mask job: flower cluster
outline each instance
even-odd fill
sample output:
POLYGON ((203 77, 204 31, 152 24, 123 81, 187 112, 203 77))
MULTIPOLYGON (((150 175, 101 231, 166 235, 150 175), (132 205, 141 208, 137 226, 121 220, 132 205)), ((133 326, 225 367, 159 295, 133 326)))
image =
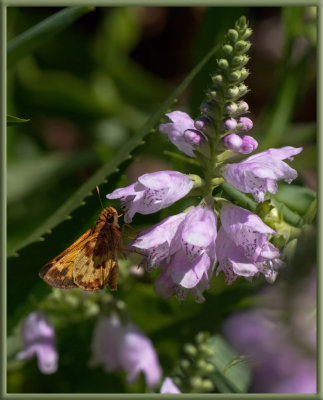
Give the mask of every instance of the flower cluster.
POLYGON ((199 205, 172 216, 141 232, 129 247, 144 255, 142 263, 148 271, 158 267, 161 272, 154 284, 154 291, 165 299, 175 295, 182 300, 189 292, 198 301, 204 301, 202 292, 209 287, 211 277, 218 261, 217 275, 221 270, 225 273, 226 283, 231 284, 239 275, 249 279, 262 273, 270 283, 275 281, 278 269, 284 264, 280 259, 280 251, 270 241, 276 231, 265 224, 260 217, 246 209, 234 205, 224 198, 214 196, 217 187, 226 181, 240 191, 252 194, 257 202, 263 202, 267 193, 277 193, 277 180, 284 180, 289 183, 296 178, 297 172, 283 161, 301 152, 302 148, 285 147, 278 149, 270 149, 250 156, 239 162, 230 162, 233 156, 249 154, 257 149, 258 143, 252 136, 243 135, 252 129, 253 121, 244 115, 250 108, 242 98, 249 90, 243 82, 250 73, 245 67, 249 59, 246 54, 251 44, 247 39, 252 33, 244 16, 235 23, 235 29, 229 29, 222 47, 223 57, 217 60, 217 69, 211 77, 212 85, 207 92, 207 99, 200 106, 201 113, 195 120, 183 111, 175 111, 165 114, 171 122, 161 124, 159 130, 181 151, 187 156, 196 158, 202 170, 202 176, 198 178, 175 171, 161 171, 139 177, 136 183, 107 195, 108 199, 120 199, 125 213, 125 221, 130 223, 135 213, 148 214, 161 210, 187 195, 193 188, 200 201, 199 205))

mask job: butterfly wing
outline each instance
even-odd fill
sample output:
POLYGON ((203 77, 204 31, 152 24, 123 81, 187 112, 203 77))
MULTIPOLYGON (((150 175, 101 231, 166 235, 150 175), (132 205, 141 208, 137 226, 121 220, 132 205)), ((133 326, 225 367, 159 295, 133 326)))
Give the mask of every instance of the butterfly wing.
POLYGON ((60 254, 44 266, 42 268, 39 273, 40 277, 51 286, 58 288, 68 289, 77 287, 73 279, 73 267, 76 259, 80 251, 91 238, 91 228, 79 238, 70 246, 60 254))
POLYGON ((75 261, 73 269, 73 279, 76 285, 84 290, 97 290, 104 289, 105 286, 110 285, 111 290, 116 290, 117 286, 118 273, 117 254, 117 249, 103 237, 102 238, 99 234, 96 239, 87 242, 80 251, 75 261))

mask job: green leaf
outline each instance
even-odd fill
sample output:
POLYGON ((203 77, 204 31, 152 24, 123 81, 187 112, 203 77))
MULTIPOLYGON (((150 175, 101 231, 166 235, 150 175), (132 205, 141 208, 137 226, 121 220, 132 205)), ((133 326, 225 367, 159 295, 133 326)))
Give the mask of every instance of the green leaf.
POLYGON ((18 60, 41 46, 52 37, 62 31, 77 20, 83 15, 95 9, 94 7, 70 7, 62 10, 49 17, 10 41, 7 48, 7 66, 10 67, 14 65, 18 60))
POLYGON ((303 223, 306 224, 310 224, 313 222, 317 212, 317 201, 316 199, 312 201, 312 202, 309 206, 307 211, 303 218, 303 223))
POLYGON ((287 207, 303 216, 307 211, 310 205, 316 197, 316 195, 314 191, 308 188, 300 186, 295 185, 291 185, 284 183, 280 183, 279 186, 278 192, 271 197, 283 203, 287 206, 287 207))
POLYGON ((244 362, 245 360, 235 352, 223 338, 221 335, 213 335, 208 342, 208 346, 212 348, 215 354, 208 359, 216 368, 214 373, 209 377, 214 383, 218 391, 225 393, 243 393, 247 392, 251 378, 251 374, 249 366, 244 362))
POLYGON ((19 124, 28 122, 31 120, 29 119, 22 119, 14 116, 8 115, 7 116, 7 126, 19 125, 19 124))

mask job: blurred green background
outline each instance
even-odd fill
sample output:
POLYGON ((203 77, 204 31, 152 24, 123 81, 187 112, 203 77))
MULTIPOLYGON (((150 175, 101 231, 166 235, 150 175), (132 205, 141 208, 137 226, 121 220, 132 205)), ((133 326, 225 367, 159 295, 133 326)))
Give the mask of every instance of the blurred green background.
MULTIPOLYGON (((85 14, 61 32, 45 41, 42 45, 8 65, 7 80, 7 113, 30 121, 9 126, 7 132, 7 203, 8 266, 8 329, 10 334, 8 392, 74 392, 85 393, 143 391, 143 381, 129 388, 125 383, 123 373, 106 375, 101 368, 91 369, 87 368, 94 318, 84 319, 80 316, 70 321, 58 317, 57 330, 59 351, 61 355, 59 371, 52 376, 41 375, 34 361, 23 364, 14 361, 14 355, 19 347, 19 322, 31 311, 38 308, 51 290, 38 277, 38 270, 92 225, 101 209, 96 193, 85 199, 86 204, 80 206, 81 198, 73 200, 71 219, 57 212, 98 169, 113 160, 118 151, 124 147, 190 71, 223 36, 239 16, 246 15, 252 29, 249 69, 251 74, 247 81, 250 91, 246 97, 254 124, 253 134, 259 142, 260 150, 270 147, 303 146, 304 150, 291 165, 300 172, 294 188, 283 185, 276 199, 286 203, 292 211, 303 217, 315 197, 316 181, 316 11, 314 7, 226 7, 98 7, 85 14), (79 335, 76 343, 75 330, 79 335)), ((178 359, 183 341, 190 341, 199 330, 216 332, 227 315, 235 310, 250 305, 253 292, 264 283, 260 278, 251 284, 240 280, 230 287, 224 285, 222 276, 217 277, 204 304, 195 304, 190 298, 182 304, 173 299, 165 301, 153 294, 151 277, 129 278, 126 271, 129 266, 127 262, 116 296, 125 302, 132 318, 152 339, 157 349, 165 374, 169 374, 178 359), (123 278, 129 284, 122 289, 123 278)), ((118 186, 131 183, 141 174, 163 169, 174 169, 184 172, 198 173, 194 167, 164 152, 176 149, 157 130, 146 136, 145 141, 132 154, 134 158, 121 163, 108 182, 101 181, 100 188, 103 204, 108 205, 104 197, 118 186)), ((62 9, 50 7, 7 7, 7 35, 9 41, 62 9)), ((173 107, 188 111, 193 118, 199 116, 199 105, 210 82, 209 75, 216 65, 212 58, 180 97, 173 107)), ((184 199, 171 207, 149 216, 136 216, 133 226, 138 230, 180 210, 192 200, 184 199)), ((313 247, 303 256, 307 261, 294 270, 295 280, 316 262, 313 247)))

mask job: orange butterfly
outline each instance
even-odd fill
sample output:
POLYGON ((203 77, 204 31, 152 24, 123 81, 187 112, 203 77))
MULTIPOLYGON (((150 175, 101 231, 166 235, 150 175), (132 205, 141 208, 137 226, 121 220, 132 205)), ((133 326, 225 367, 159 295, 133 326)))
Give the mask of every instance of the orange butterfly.
POLYGON ((100 214, 95 226, 87 231, 68 248, 40 269, 39 276, 46 282, 53 287, 67 289, 78 287, 84 290, 92 291, 97 290, 104 289, 108 284, 112 290, 116 290, 119 272, 117 259, 120 242, 122 237, 122 233, 118 223, 118 212, 112 207, 106 207, 100 214))

